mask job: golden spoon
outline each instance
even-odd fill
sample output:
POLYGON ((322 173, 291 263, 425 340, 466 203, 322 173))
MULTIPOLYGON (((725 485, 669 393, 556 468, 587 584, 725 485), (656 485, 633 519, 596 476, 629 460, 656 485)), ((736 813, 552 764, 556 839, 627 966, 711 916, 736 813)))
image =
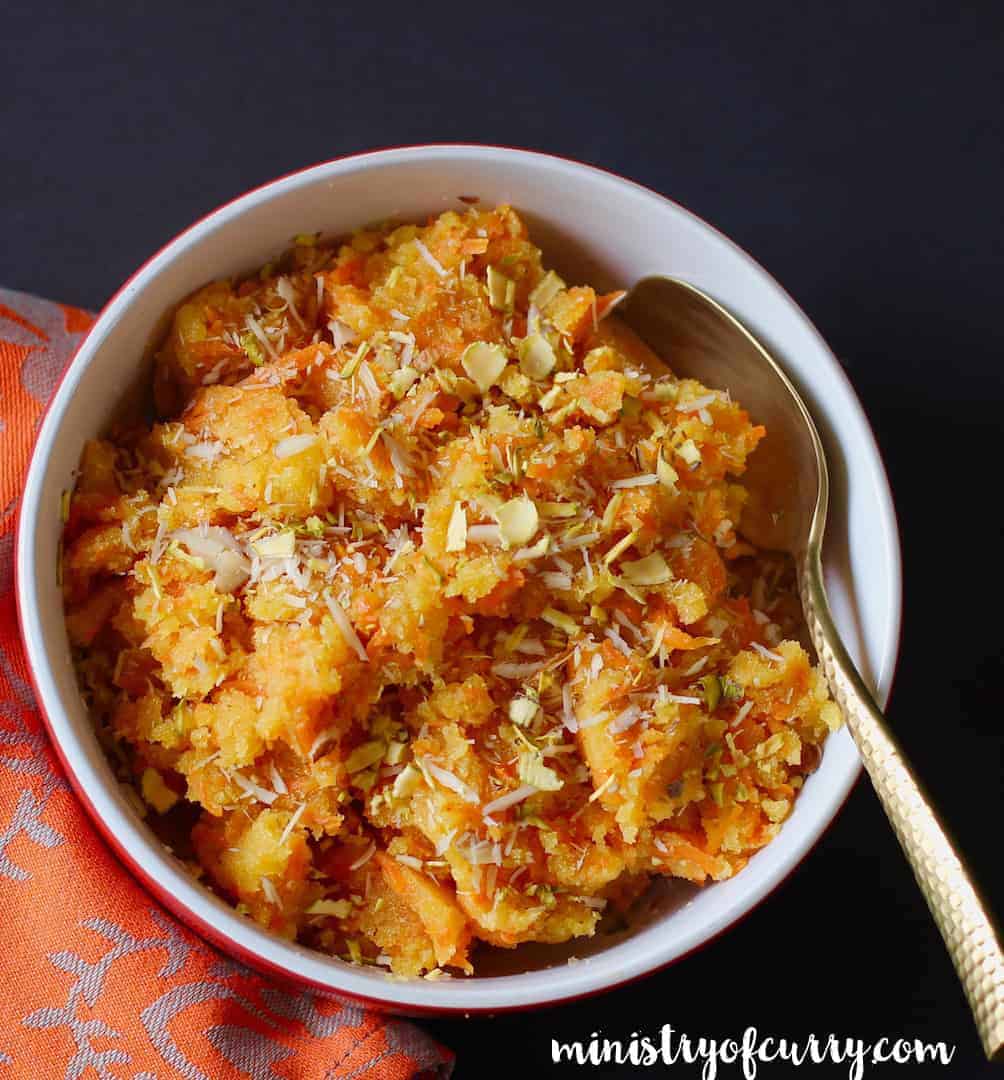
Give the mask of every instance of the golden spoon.
POLYGON ((750 494, 741 529, 759 547, 787 552, 794 557, 805 620, 830 690, 842 710, 865 767, 935 919, 964 988, 987 1055, 992 1061, 1004 1058, 1004 952, 985 905, 872 696, 845 649, 831 617, 822 575, 821 552, 827 511, 829 480, 823 445, 805 404, 778 364, 738 320, 705 293, 684 281, 654 276, 638 282, 619 307, 618 313, 679 375, 727 388, 769 433, 752 456, 743 480, 750 494))

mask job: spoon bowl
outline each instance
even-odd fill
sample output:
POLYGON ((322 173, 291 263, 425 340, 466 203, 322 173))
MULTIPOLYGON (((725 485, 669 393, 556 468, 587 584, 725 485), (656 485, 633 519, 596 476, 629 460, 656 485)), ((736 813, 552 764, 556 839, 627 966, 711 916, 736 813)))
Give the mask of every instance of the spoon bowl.
POLYGON ((655 276, 641 280, 620 305, 619 314, 679 375, 729 390, 768 431, 742 478, 749 495, 739 530, 760 548, 785 552, 794 558, 805 621, 828 685, 843 714, 882 806, 893 827, 941 933, 965 991, 987 1056, 992 1060, 1004 1058, 1004 955, 998 934, 969 873, 844 646, 832 618, 823 581, 821 555, 830 487, 825 452, 812 417, 796 389, 772 356, 736 318, 703 291, 680 279, 655 276))
POLYGON ((674 278, 652 276, 637 283, 619 307, 619 314, 670 365, 676 375, 727 389, 767 431, 742 478, 750 497, 743 514, 743 532, 757 547, 800 555, 811 539, 821 543, 828 500, 828 477, 824 450, 812 418, 787 376, 743 325, 723 307, 693 285, 674 278))

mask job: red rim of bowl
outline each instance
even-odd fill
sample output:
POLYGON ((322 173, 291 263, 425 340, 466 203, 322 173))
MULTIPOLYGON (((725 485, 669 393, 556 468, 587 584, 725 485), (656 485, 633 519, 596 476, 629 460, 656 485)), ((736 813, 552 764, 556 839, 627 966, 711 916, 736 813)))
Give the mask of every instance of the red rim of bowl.
MULTIPOLYGON (((415 1016, 486 1015, 528 1011, 581 1001, 638 982, 670 967, 706 947, 746 919, 793 875, 832 827, 860 779, 861 763, 843 798, 811 844, 756 901, 692 947, 644 971, 625 978, 576 993, 560 994, 533 1003, 491 1006, 403 1004, 340 989, 279 966, 233 940, 176 898, 138 864, 112 831, 91 800, 57 736, 42 697, 30 655, 25 648, 25 660, 32 689, 51 744, 76 794, 104 841, 128 871, 164 907, 215 948, 237 958, 252 969, 283 982, 308 987, 326 997, 356 1002, 381 1012, 415 1016)), ((234 204, 290 179, 333 165, 400 151, 450 150, 461 151, 500 151, 553 160, 601 174, 655 196, 698 222, 750 262, 777 288, 801 317, 828 355, 833 355, 810 319, 782 285, 745 250, 697 214, 652 188, 606 169, 557 154, 495 144, 461 143, 425 143, 382 147, 328 159, 285 174, 254 187, 212 209, 162 245, 134 271, 101 308, 49 398, 36 429, 36 439, 25 476, 35 468, 37 441, 61 388, 77 364, 78 357, 108 311, 136 279, 168 249, 234 204)), ((895 623, 894 644, 886 698, 891 696, 901 648, 902 581, 899 526, 887 472, 872 426, 842 366, 834 359, 833 370, 843 383, 871 439, 871 448, 883 482, 893 533, 892 555, 895 567, 895 623)), ((19 630, 24 641, 26 635, 20 577, 20 554, 24 544, 22 504, 19 500, 15 529, 14 586, 19 630)))

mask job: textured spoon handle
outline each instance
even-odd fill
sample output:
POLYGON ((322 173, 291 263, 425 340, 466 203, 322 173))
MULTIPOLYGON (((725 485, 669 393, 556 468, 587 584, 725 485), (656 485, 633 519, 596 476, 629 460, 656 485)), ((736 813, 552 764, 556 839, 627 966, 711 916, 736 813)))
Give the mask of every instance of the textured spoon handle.
POLYGON ((855 741, 865 767, 931 910, 965 991, 987 1056, 992 1060, 1004 1058, 1004 952, 992 920, 965 867, 842 644, 831 617, 818 560, 809 558, 800 577, 802 600, 808 627, 825 677, 855 741))

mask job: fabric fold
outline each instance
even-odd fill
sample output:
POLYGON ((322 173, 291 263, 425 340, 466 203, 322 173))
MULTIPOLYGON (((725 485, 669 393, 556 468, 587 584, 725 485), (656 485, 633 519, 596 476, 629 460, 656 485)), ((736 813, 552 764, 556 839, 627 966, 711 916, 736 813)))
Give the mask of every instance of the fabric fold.
POLYGON ((73 795, 48 740, 35 703, 18 634, 13 583, 13 552, 17 505, 35 434, 46 404, 94 317, 85 311, 0 288, 0 894, 5 991, 0 1000, 0 1064, 40 1078, 89 1075, 142 1080, 180 1076, 192 1080, 311 1078, 390 1080, 419 1076, 448 1077, 453 1055, 412 1024, 274 983, 215 951, 161 909, 113 857, 73 795))

